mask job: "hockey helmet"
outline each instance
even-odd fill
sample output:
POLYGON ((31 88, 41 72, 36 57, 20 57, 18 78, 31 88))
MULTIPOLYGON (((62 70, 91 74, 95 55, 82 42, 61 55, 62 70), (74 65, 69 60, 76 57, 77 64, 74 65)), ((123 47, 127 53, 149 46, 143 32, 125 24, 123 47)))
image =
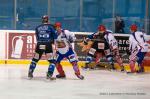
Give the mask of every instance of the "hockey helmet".
POLYGON ((99 25, 98 28, 99 31, 106 31, 106 27, 103 25, 99 25))
POLYGON ((61 27, 62 26, 60 22, 56 22, 54 26, 57 27, 61 27))
POLYGON ((44 15, 43 17, 42 15, 42 21, 43 23, 47 23, 49 18, 48 19, 48 15, 44 15))
POLYGON ((137 31, 137 27, 138 29, 137 25, 133 24, 130 26, 130 30, 133 31, 137 31))

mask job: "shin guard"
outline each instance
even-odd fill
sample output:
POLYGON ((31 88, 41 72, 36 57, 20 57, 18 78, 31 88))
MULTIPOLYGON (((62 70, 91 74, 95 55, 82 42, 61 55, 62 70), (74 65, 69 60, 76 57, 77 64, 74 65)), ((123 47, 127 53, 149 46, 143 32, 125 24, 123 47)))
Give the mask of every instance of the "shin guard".
POLYGON ((65 75, 64 71, 61 64, 59 63, 57 63, 56 66, 56 68, 59 74, 61 75, 65 75))
POLYGON ((76 75, 80 75, 80 71, 77 63, 75 60, 75 62, 71 62, 72 65, 76 75))
POLYGON ((130 61, 130 65, 129 63, 131 71, 133 74, 135 71, 135 61, 130 61))

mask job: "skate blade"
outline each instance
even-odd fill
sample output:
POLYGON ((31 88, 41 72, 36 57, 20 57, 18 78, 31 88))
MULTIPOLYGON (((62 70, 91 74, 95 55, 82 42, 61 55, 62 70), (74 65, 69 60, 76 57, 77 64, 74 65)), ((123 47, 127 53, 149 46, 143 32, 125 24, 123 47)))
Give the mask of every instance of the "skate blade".
POLYGON ((49 80, 56 80, 56 78, 54 77, 50 77, 52 78, 46 78, 49 80))
POLYGON ((29 77, 26 79, 31 80, 33 79, 33 77, 29 77))

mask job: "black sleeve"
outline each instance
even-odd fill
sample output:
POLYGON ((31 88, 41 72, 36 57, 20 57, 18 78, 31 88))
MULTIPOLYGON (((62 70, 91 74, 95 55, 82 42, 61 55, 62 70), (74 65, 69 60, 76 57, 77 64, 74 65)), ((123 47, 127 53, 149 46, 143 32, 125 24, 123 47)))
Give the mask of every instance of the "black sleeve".
POLYGON ((36 39, 38 42, 39 37, 38 36, 38 31, 36 27, 35 32, 36 39))

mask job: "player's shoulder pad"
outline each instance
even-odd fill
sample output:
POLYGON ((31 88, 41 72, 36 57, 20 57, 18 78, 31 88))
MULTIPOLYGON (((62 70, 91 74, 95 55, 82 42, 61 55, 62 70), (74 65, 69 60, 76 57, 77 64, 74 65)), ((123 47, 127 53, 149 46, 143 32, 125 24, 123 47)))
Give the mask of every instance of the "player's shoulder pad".
POLYGON ((139 31, 134 32, 137 34, 143 34, 143 32, 139 31))
POLYGON ((43 26, 43 24, 39 24, 41 25, 36 26, 36 29, 39 27, 43 26))
POLYGON ((66 35, 71 35, 71 32, 68 30, 65 29, 63 30, 66 35))
POLYGON ((69 30, 65 29, 62 30, 65 32, 71 32, 69 30))

